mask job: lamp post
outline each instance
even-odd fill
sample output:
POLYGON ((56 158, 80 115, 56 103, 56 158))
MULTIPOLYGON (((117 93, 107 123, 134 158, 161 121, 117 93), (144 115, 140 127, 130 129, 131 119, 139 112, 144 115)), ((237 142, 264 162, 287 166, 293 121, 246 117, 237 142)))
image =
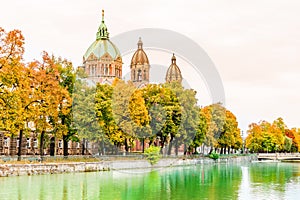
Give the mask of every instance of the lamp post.
POLYGON ((244 131, 242 131, 242 135, 243 145, 243 154, 245 154, 245 141, 246 137, 244 133, 244 131))

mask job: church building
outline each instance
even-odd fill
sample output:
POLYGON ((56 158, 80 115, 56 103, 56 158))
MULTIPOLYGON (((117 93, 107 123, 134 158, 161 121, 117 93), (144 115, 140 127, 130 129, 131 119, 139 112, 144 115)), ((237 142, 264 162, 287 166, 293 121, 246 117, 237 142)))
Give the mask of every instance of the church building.
POLYGON ((143 49, 143 43, 140 37, 139 40, 137 44, 138 45, 138 49, 136 51, 133 55, 131 62, 130 68, 131 70, 131 80, 135 85, 137 88, 141 88, 147 84, 149 83, 149 79, 150 67, 149 61, 147 56, 143 49))
POLYGON ((120 53, 117 47, 110 41, 109 37, 109 33, 106 26, 104 22, 104 10, 102 10, 102 20, 96 35, 96 39, 90 46, 87 50, 83 57, 83 65, 82 67, 88 76, 87 78, 92 81, 96 83, 103 83, 112 84, 114 78, 122 79, 122 58, 120 53))
MULTIPOLYGON (((91 44, 83 56, 83 66, 81 66, 84 70, 87 75, 88 75, 87 79, 95 83, 108 84, 112 84, 113 80, 116 78, 122 79, 122 58, 120 53, 117 47, 109 38, 109 33, 105 24, 104 19, 104 10, 102 10, 102 20, 97 32, 96 36, 96 40, 91 44)), ((143 43, 140 37, 137 44, 137 49, 133 55, 131 60, 130 67, 130 79, 134 84, 137 88, 141 88, 148 84, 150 80, 150 65, 148 57, 143 48, 143 43)), ((171 64, 168 69, 165 77, 165 81, 168 82, 175 81, 182 82, 182 77, 181 72, 179 68, 176 63, 176 58, 174 53, 171 60, 171 64)))

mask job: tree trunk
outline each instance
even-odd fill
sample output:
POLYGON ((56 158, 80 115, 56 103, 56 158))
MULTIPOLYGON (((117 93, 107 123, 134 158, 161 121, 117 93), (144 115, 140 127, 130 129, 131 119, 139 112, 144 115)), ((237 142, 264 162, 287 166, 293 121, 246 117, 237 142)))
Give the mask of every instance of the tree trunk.
POLYGON ((169 145, 167 155, 171 155, 171 152, 173 144, 173 138, 171 135, 171 137, 168 147, 169 145))
POLYGON ((144 140, 145 140, 143 136, 142 141, 142 153, 144 153, 144 148, 145 150, 144 146, 145 148, 145 144, 144 140))
POLYGON ((164 141, 162 139, 161 144, 161 148, 160 152, 163 156, 164 154, 163 149, 164 145, 164 141))
POLYGON ((211 154, 213 150, 213 147, 211 147, 209 154, 211 154))
POLYGON ((103 156, 104 154, 105 156, 105 148, 104 144, 104 140, 103 137, 101 142, 102 144, 102 152, 101 150, 103 156))
POLYGON ((66 135, 63 135, 63 153, 64 157, 67 157, 68 155, 68 140, 67 142, 68 138, 66 135))
POLYGON ((82 143, 82 155, 85 155, 85 138, 83 138, 82 143))
POLYGON ((175 155, 178 156, 178 147, 179 149, 178 144, 178 139, 176 139, 175 144, 175 155))
POLYGON ((228 154, 230 154, 230 146, 228 146, 228 154))
POLYGON ((129 148, 127 139, 126 138, 124 142, 126 154, 129 150, 129 148))
POLYGON ((223 152, 224 148, 222 145, 221 149, 220 154, 224 154, 224 150, 223 152))
POLYGON ((43 159, 44 153, 44 139, 45 131, 43 131, 41 132, 40 141, 40 154, 41 160, 43 160, 42 157, 43 159))
POLYGON ((22 142, 23 134, 23 130, 20 130, 19 133, 19 143, 18 152, 18 156, 17 160, 20 161, 21 161, 22 147, 22 142))
POLYGON ((184 155, 188 154, 187 153, 187 147, 185 143, 184 145, 184 155))

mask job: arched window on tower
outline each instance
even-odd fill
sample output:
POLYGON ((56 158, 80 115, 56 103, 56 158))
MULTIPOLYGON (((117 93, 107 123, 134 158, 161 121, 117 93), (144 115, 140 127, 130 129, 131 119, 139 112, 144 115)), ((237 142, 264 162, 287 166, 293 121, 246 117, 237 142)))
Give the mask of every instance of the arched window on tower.
POLYGON ((95 65, 93 65, 92 68, 92 75, 95 76, 95 65))
POLYGON ((147 80, 147 77, 146 70, 144 70, 144 76, 143 80, 147 80))
POLYGON ((142 73, 140 69, 138 71, 138 81, 142 81, 142 73))
POLYGON ((108 67, 106 63, 105 66, 105 75, 108 75, 108 67))

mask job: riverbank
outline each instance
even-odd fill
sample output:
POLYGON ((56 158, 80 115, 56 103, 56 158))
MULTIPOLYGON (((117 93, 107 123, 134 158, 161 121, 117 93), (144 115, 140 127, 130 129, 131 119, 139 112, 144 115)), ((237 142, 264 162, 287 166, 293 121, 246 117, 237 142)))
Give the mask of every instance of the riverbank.
POLYGON ((13 176, 35 175, 48 174, 68 173, 85 172, 110 171, 108 170, 132 170, 136 169, 157 168, 161 168, 177 166, 202 165, 201 164, 228 163, 237 163, 250 162, 258 158, 254 155, 250 155, 248 156, 234 156, 222 157, 216 160, 204 157, 204 158, 185 159, 171 158, 164 158, 160 160, 156 165, 151 166, 148 161, 143 159, 133 160, 116 160, 93 162, 80 162, 58 163, 44 163, 22 164, 0 164, 0 177, 13 176))

